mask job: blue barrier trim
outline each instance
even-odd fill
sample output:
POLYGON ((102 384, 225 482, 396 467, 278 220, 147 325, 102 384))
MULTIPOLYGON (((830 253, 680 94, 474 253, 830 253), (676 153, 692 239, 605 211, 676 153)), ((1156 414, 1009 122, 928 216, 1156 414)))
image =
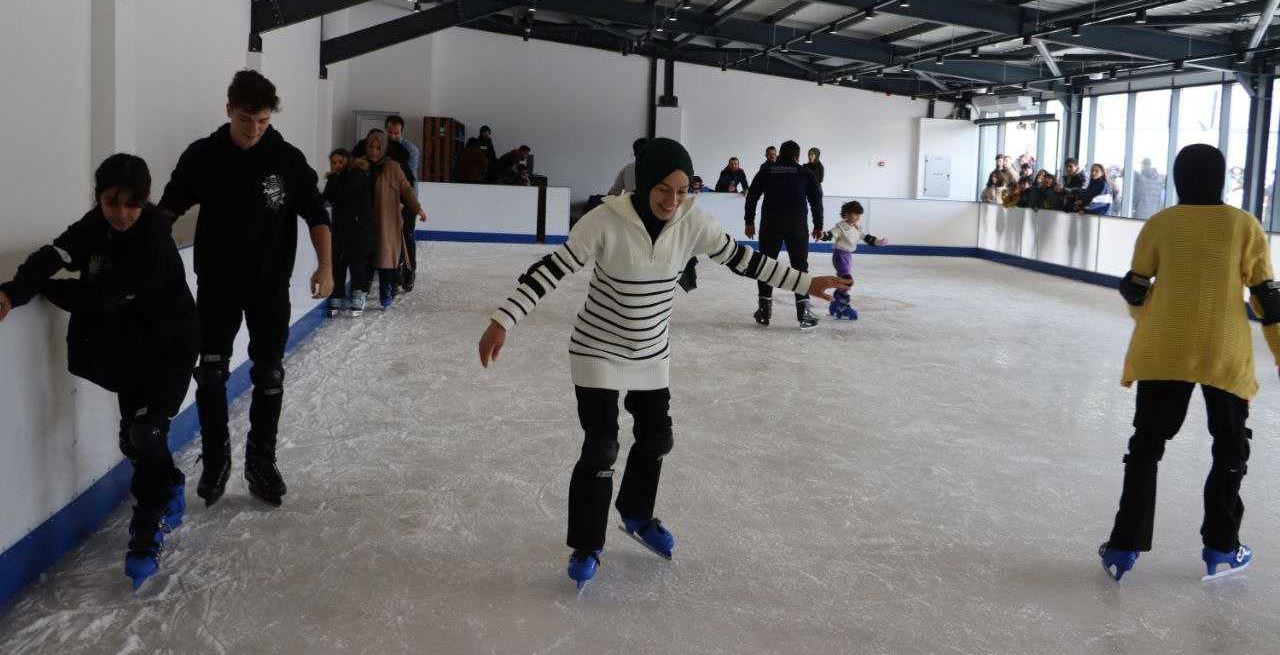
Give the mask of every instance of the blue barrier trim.
MULTIPOLYGON (((116 508, 129 497, 132 468, 128 460, 122 460, 87 489, 47 520, 0 554, 0 608, 6 606, 25 587, 99 528, 116 508)), ((177 415, 172 422, 169 435, 170 448, 175 452, 191 442, 199 433, 198 415, 194 403, 177 415)), ((285 353, 291 352, 324 322, 326 303, 322 302, 301 317, 290 328, 285 353)), ((227 392, 229 403, 250 388, 250 363, 246 361, 234 370, 228 382, 227 392)))
POLYGON ((1087 283, 1112 288, 1118 288, 1120 278, 1116 276, 1090 271, 1081 270, 1070 267, 984 249, 977 249, 977 257, 981 259, 1087 283))

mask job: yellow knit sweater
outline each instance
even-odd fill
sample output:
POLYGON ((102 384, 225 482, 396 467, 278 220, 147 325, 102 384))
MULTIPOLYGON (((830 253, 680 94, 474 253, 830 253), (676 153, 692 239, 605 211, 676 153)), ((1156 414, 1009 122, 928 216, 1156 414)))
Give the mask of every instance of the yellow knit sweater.
MULTIPOLYGON (((1136 380, 1178 380, 1213 386, 1249 400, 1258 390, 1252 354, 1251 329, 1242 304, 1245 289, 1273 278, 1266 235, 1256 218, 1234 207, 1177 205, 1150 217, 1139 234, 1131 266, 1135 273, 1155 278, 1144 305, 1132 309, 1136 324, 1125 360, 1122 381, 1126 387, 1136 380)), ((1280 367, 1280 322, 1263 328, 1266 342, 1280 367)))

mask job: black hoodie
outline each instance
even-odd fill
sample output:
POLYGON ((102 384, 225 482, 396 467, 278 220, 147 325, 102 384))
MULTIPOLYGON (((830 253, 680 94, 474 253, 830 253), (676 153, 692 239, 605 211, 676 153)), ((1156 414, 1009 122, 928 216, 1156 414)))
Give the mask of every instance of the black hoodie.
POLYGON ((764 197, 762 213, 764 223, 774 224, 782 228, 793 228, 795 223, 806 223, 808 216, 808 207, 812 208, 814 229, 821 229, 823 225, 823 204, 821 188, 814 174, 794 161, 785 161, 780 159, 776 163, 763 165, 752 183, 747 196, 745 222, 754 225, 757 204, 763 193, 764 197))
POLYGON ((195 364, 197 331, 195 305, 186 280, 186 272, 171 234, 172 217, 148 205, 133 226, 121 233, 113 229, 97 207, 69 227, 51 243, 36 251, 20 266, 13 280, 0 285, 15 306, 22 306, 41 293, 59 307, 72 313, 67 337, 69 371, 114 392, 130 388, 159 367, 169 371, 195 364), (59 270, 79 271, 79 279, 51 279, 59 270))
POLYGON ((229 124, 225 124, 214 133, 191 144, 181 156, 158 206, 179 217, 197 203, 201 206, 195 237, 194 267, 200 279, 215 284, 287 283, 292 273, 297 245, 296 219, 300 215, 310 227, 330 224, 318 186, 318 177, 299 150, 286 142, 274 127, 269 127, 257 144, 247 150, 239 148, 231 139, 229 124))

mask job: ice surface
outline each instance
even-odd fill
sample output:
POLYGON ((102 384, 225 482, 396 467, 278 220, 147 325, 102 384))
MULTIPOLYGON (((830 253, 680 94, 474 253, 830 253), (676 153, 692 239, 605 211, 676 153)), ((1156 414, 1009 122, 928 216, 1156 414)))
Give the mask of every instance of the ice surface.
MULTIPOLYGON (((106 526, 0 614, 0 653, 725 653, 1263 653, 1280 651, 1278 510, 1262 501, 1277 495, 1277 379, 1257 337, 1262 391, 1253 409, 1254 453, 1245 487, 1244 537, 1259 557, 1249 572, 1204 585, 1198 529, 1210 445, 1198 393, 1182 434, 1169 445, 1162 472, 1155 547, 1117 587, 1099 568, 1095 548, 1107 535, 1118 497, 1134 395, 1117 384, 1131 323, 1115 291, 975 260, 857 255, 855 300, 863 320, 798 331, 786 295, 778 293, 773 327, 754 325, 755 285, 703 261, 698 291, 679 298, 672 331, 675 451, 668 457, 657 510, 678 541, 674 562, 665 562, 610 528, 601 572, 580 597, 565 574, 565 502, 569 473, 580 444, 565 356, 572 315, 584 299, 585 275, 558 291, 513 334, 495 369, 483 371, 475 347, 489 310, 542 249, 533 246, 423 244, 424 280, 388 314, 330 321, 290 358, 280 460, 291 492, 275 511, 247 497, 239 451, 227 497, 208 510, 195 497, 195 451, 181 455, 191 501, 187 523, 170 538, 161 571, 134 597, 122 572, 127 510, 117 511, 106 526)), ((247 403, 233 406, 233 433, 245 434, 247 403)), ((829 259, 815 254, 815 271, 830 271, 829 259)))

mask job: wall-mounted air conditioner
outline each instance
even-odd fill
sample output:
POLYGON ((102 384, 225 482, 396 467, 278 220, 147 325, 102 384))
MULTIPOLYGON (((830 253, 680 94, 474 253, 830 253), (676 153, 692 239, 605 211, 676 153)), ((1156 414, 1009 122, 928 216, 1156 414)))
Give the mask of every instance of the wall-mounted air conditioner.
POLYGON ((1015 111, 1024 111, 1033 109, 1035 100, 1030 96, 1008 96, 982 95, 973 97, 972 103, 976 111, 980 113, 991 113, 1015 111))

